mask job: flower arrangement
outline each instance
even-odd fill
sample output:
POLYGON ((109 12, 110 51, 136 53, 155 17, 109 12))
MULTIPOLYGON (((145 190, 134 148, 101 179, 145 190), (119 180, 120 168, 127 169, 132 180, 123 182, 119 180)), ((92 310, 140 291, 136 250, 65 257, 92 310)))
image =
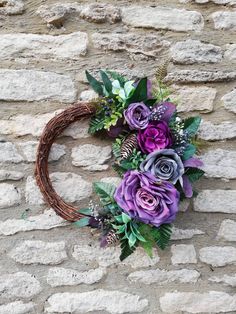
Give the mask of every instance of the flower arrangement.
POLYGON ((196 135, 201 121, 200 117, 191 117, 184 119, 178 116, 176 106, 169 98, 169 90, 162 82, 163 70, 158 72, 155 85, 147 78, 129 80, 115 72, 109 71, 100 71, 101 81, 99 81, 86 71, 86 75, 89 83, 99 96, 96 102, 96 113, 91 119, 89 131, 92 134, 105 130, 109 136, 115 138, 112 146, 115 159, 113 167, 121 177, 121 182, 117 188, 111 184, 100 182, 94 183, 94 188, 99 198, 99 204, 92 203, 88 208, 79 209, 79 213, 86 215, 75 223, 78 227, 89 226, 101 230, 101 247, 117 242, 121 244, 121 261, 134 252, 137 246, 142 246, 151 258, 153 247, 165 248, 170 240, 172 227, 171 223, 175 220, 179 207, 180 202, 185 198, 192 198, 195 193, 192 187, 192 183, 200 178, 205 172, 200 169, 202 162, 194 156, 197 150, 196 135))

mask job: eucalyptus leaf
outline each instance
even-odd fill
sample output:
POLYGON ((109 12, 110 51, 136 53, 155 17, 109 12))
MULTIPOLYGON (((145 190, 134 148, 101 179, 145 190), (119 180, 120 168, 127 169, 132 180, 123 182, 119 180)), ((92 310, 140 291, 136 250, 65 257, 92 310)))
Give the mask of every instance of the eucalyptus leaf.
POLYGON ((186 148, 182 157, 183 160, 187 160, 193 156, 195 154, 196 150, 196 146, 192 144, 189 144, 186 148))
POLYGON ((74 225, 75 225, 80 228, 81 227, 87 226, 89 223, 89 218, 88 217, 84 217, 79 220, 75 222, 74 221, 74 225))
POLYGON ((83 209, 79 209, 78 212, 78 213, 86 215, 91 215, 92 213, 92 209, 90 208, 81 208, 83 209))
POLYGON ((194 136, 197 132, 199 128, 201 121, 201 117, 197 116, 196 117, 192 117, 185 119, 184 123, 184 127, 185 131, 187 131, 190 136, 194 136))

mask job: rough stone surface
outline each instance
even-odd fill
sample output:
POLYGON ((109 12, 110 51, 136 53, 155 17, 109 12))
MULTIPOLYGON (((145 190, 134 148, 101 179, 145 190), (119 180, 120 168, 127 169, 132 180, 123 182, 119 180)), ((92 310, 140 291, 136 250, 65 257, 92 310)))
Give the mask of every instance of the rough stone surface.
POLYGON ((229 246, 222 247, 218 246, 210 246, 212 247, 207 247, 199 249, 199 257, 202 262, 212 265, 214 267, 220 267, 232 264, 236 264, 236 248, 229 246))
POLYGON ((89 22, 102 23, 108 22, 112 24, 120 21, 121 19, 121 12, 119 8, 114 6, 107 3, 94 3, 87 6, 85 6, 81 9, 80 16, 82 18, 89 21, 89 22))
POLYGON ((210 2, 214 3, 215 4, 223 4, 221 5, 226 4, 235 5, 236 3, 236 1, 234 0, 179 0, 180 3, 185 3, 194 2, 200 4, 204 4, 210 2))
POLYGON ((81 56, 85 56, 87 52, 88 41, 88 37, 86 33, 82 32, 71 33, 73 34, 54 36, 48 35, 26 34, 5 34, 0 36, 0 56, 1 60, 13 58, 17 57, 18 58, 51 59, 71 59, 78 60, 81 56))
POLYGON ((0 170, 0 181, 10 180, 15 181, 21 180, 24 176, 24 173, 18 171, 4 170, 0 170))
POLYGON ((232 287, 236 287, 236 275, 230 276, 232 275, 224 275, 220 277, 214 276, 209 278, 209 281, 212 282, 219 283, 223 283, 223 285, 227 285, 232 287))
POLYGON ((218 149, 208 151, 204 154, 201 157, 201 161, 202 160, 204 164, 203 169, 206 173, 204 174, 208 177, 231 179, 232 179, 236 178, 236 170, 235 166, 236 160, 236 151, 231 151, 223 149, 217 148, 218 149))
POLYGON ((57 215, 55 213, 53 210, 47 210, 42 214, 35 216, 31 216, 27 217, 24 219, 8 219, 4 221, 0 221, 0 234, 7 235, 11 235, 15 234, 19 232, 37 230, 46 230, 67 225, 67 222, 61 218, 57 215))
POLYGON ((84 101, 90 101, 97 98, 98 96, 98 95, 95 91, 91 90, 83 90, 85 91, 81 92, 79 99, 79 100, 84 101))
POLYGON ((194 209, 195 211, 204 212, 217 212, 235 214, 236 212, 236 191, 234 190, 202 190, 198 195, 194 201, 194 209))
POLYGON ((171 260, 174 265, 190 263, 197 263, 196 253, 195 249, 193 245, 180 244, 178 245, 172 245, 171 248, 172 255, 171 260))
POLYGON ((72 155, 71 153, 72 160, 72 164, 75 166, 79 166, 92 171, 98 171, 105 170, 109 167, 106 163, 111 157, 111 146, 107 146, 103 147, 90 144, 86 144, 76 147, 75 146, 72 150, 72 155))
POLYGON ((109 313, 115 314, 119 314, 133 312, 141 312, 147 307, 148 303, 148 299, 140 299, 140 297, 136 295, 123 292, 119 291, 108 291, 101 289, 92 291, 80 293, 58 293, 53 295, 48 299, 49 307, 46 307, 46 312, 50 313, 55 312, 59 313, 70 312, 78 312, 86 313, 96 311, 105 311, 109 313))
MULTIPOLYGON (((91 196, 92 192, 92 183, 86 181, 79 175, 72 173, 55 172, 50 175, 53 186, 58 194, 67 202, 74 202, 79 201, 87 197, 91 196)), ((26 200, 29 204, 33 204, 38 205, 44 204, 44 201, 39 189, 36 184, 34 177, 28 176, 26 183, 25 194, 26 200)))
POLYGON ((217 237, 226 241, 236 241, 236 221, 228 219, 224 220, 223 220, 220 226, 217 237))
POLYGON ((230 44, 226 45, 226 50, 224 56, 226 58, 230 60, 234 60, 232 61, 236 60, 236 44, 230 44))
POLYGON ((62 27, 65 20, 70 14, 75 12, 79 12, 81 11, 81 7, 78 3, 74 2, 72 3, 68 2, 70 3, 55 3, 51 5, 42 5, 37 9, 36 14, 37 14, 46 22, 49 27, 54 26, 58 28, 62 27))
POLYGON ((134 33, 130 33, 126 34, 127 33, 119 34, 121 33, 113 34, 111 38, 109 33, 104 34, 102 33, 96 33, 92 35, 94 47, 98 49, 102 49, 106 51, 108 50, 113 51, 126 51, 132 55, 137 55, 141 54, 148 57, 157 57, 159 53, 163 48, 167 48, 169 46, 169 42, 155 35, 139 35, 134 33))
POLYGON ((26 272, 16 272, 18 273, 8 274, 0 276, 0 291, 1 297, 6 298, 16 297, 23 298, 29 298, 40 293, 42 289, 38 280, 32 275, 26 272))
POLYGON ((224 107, 228 110, 232 112, 236 113, 236 89, 234 89, 234 90, 226 94, 222 97, 222 100, 224 104, 224 107))
POLYGON ((38 240, 27 240, 20 243, 14 248, 9 252, 9 256, 14 260, 19 263, 27 265, 28 264, 41 264, 48 265, 59 264, 63 262, 63 261, 67 259, 67 254, 65 250, 65 242, 45 242, 38 240))
POLYGON ((193 40, 189 39, 189 40, 178 42, 172 46, 170 50, 172 58, 175 63, 185 64, 204 63, 213 63, 220 62, 222 59, 222 49, 218 46, 214 46, 216 45, 202 43, 201 41, 197 40, 193 40))
POLYGON ((217 71, 210 71, 190 70, 178 70, 176 71, 170 72, 165 79, 165 81, 168 81, 178 83, 198 83, 215 82, 232 81, 236 79, 236 70, 235 72, 217 71))
POLYGON ((21 200, 21 194, 19 190, 16 186, 10 184, 4 183, 0 183, 0 209, 3 208, 5 208, 13 206, 20 204, 21 200))
POLYGON ((127 266, 127 265, 133 267, 131 268, 148 267, 153 266, 158 263, 160 259, 156 251, 154 251, 153 258, 149 258, 145 252, 141 249, 138 249, 131 255, 121 263, 119 259, 120 251, 119 247, 108 247, 101 249, 98 243, 84 245, 83 244, 74 246, 73 252, 72 254, 75 259, 84 263, 89 264, 95 263, 102 267, 106 267, 117 264, 121 264, 127 266))
POLYGON ((213 141, 218 140, 222 140, 235 138, 236 136, 236 126, 235 122, 228 121, 217 124, 215 124, 210 121, 203 120, 200 127, 199 132, 199 137, 205 140, 213 141))
POLYGON ((63 102, 70 103, 76 100, 76 91, 73 83, 71 79, 68 75, 64 75, 51 72, 38 71, 34 70, 14 70, 0 69, 0 82, 1 86, 0 95, 0 100, 11 101, 29 101, 50 100, 63 102))
POLYGON ((0 163, 6 163, 4 162, 15 163, 19 163, 23 161, 23 158, 19 153, 16 147, 13 143, 9 142, 0 142, 0 163))
POLYGON ((216 11, 218 12, 214 12, 211 16, 214 22, 214 25, 216 29, 235 31, 236 31, 236 12, 234 11, 228 12, 230 11, 216 11))
MULTIPOLYGON (((25 160, 29 162, 35 162, 36 160, 36 155, 38 146, 38 142, 34 141, 29 141, 27 142, 19 143, 18 146, 21 150, 25 160)), ((56 161, 66 154, 65 149, 65 145, 53 144, 49 155, 49 161, 56 161)))
POLYGON ((196 235, 203 235, 204 233, 203 231, 196 229, 179 229, 175 227, 173 227, 172 231, 171 240, 177 240, 190 239, 194 237, 196 235))
POLYGON ((27 303, 23 303, 22 301, 16 301, 6 304, 0 305, 0 314, 4 314, 8 313, 15 314, 27 314, 34 311, 35 303, 31 302, 27 303))
MULTIPOLYGON (((49 113, 34 116, 29 114, 30 115, 19 115, 11 117, 9 120, 0 120, 0 134, 7 135, 22 136, 27 135, 31 135, 37 137, 41 135, 44 128, 47 122, 51 119, 57 114, 58 114, 63 110, 57 110, 57 111, 49 113), (27 128, 24 127, 27 125, 27 128)), ((83 120, 85 121, 75 122, 68 127, 62 134, 62 136, 69 136, 75 139, 91 137, 88 133, 88 120, 83 120)), ((82 99, 85 100, 90 100, 88 99, 82 99)))
MULTIPOLYGON (((236 250, 236 145, 235 138, 236 88, 236 45, 235 18, 236 0, 162 0, 158 1, 132 0, 112 1, 72 0, 64 1, 60 0, 46 1, 0 0, 0 185, 0 277, 26 272, 40 282, 41 291, 34 295, 25 297, 34 284, 26 288, 25 279, 12 281, 13 288, 0 292, 0 314, 82 313, 103 314, 111 312, 134 313, 153 314, 171 313, 175 314, 206 313, 235 313, 236 264, 233 246, 236 250), (100 249, 99 229, 79 228, 57 216, 52 208, 45 203, 34 179, 36 146, 46 124, 54 117, 73 104, 80 107, 80 102, 99 101, 99 96, 87 82, 85 70, 101 81, 99 69, 116 71, 129 79, 150 78, 156 90, 155 72, 164 62, 167 66, 166 86, 164 99, 170 91, 170 101, 176 101, 178 111, 183 118, 200 115, 202 120, 198 137, 200 158, 204 158, 206 174, 199 182, 194 183, 194 189, 198 194, 197 198, 181 201, 177 218, 174 222, 170 244, 165 250, 153 249, 153 260, 139 247, 133 255, 121 262, 119 245, 100 249), (211 249, 213 262, 227 264, 223 267, 215 267, 199 260, 199 249, 220 246, 220 252, 211 249), (160 306, 160 300, 168 293, 181 293, 177 303, 169 301, 167 307, 172 311, 164 312, 160 306), (97 289, 123 292, 129 297, 115 299, 101 293, 97 300, 97 289), (139 309, 130 294, 146 300, 148 305, 139 309), (218 11, 225 12, 216 16, 218 25, 224 29, 216 29, 212 16, 218 11), (217 290, 226 294, 212 297, 210 290, 217 290), (62 241, 65 247, 57 248, 47 246, 62 241), (51 306, 46 300, 59 293, 57 298, 51 306), (15 285, 19 288, 19 295, 5 296, 15 291, 15 285), (179 245, 173 255, 173 244, 179 245)), ((55 189, 65 202, 77 208, 86 208, 98 202, 98 197, 92 191, 92 182, 105 182, 119 185, 121 180, 111 166, 113 162, 110 152, 102 161, 99 149, 90 155, 84 152, 82 163, 89 164, 78 167, 71 163, 80 157, 72 158, 72 149, 89 145, 111 148, 112 139, 105 138, 102 133, 94 136, 88 133, 89 118, 71 124, 55 141, 50 157, 49 170, 55 189), (105 171, 92 171, 98 167, 105 171)))
POLYGON ((121 180, 121 178, 119 177, 104 177, 106 178, 102 178, 101 181, 107 183, 112 184, 116 186, 118 186, 120 184, 121 180))
POLYGON ((178 103, 177 108, 178 112, 202 111, 207 112, 211 112, 213 109, 214 105, 214 101, 217 92, 215 88, 208 87, 202 86, 198 87, 178 86, 174 86, 173 88, 174 92, 171 95, 172 98, 179 100, 178 103))
POLYGON ((199 277, 200 277, 200 273, 198 271, 185 269, 169 271, 165 270, 155 269, 156 270, 152 270, 138 271, 134 272, 129 275, 128 278, 131 282, 139 282, 145 284, 152 284, 154 283, 158 285, 162 285, 174 282, 185 283, 196 283, 199 277))
POLYGON ((191 31, 201 31, 204 26, 203 16, 198 12, 194 11, 190 11, 182 9, 178 9, 166 7, 155 7, 155 8, 140 6, 131 6, 123 9, 122 14, 122 21, 126 24, 135 27, 141 27, 159 29, 163 29, 177 31, 184 31, 182 32, 191 31))
POLYGON ((94 269, 88 271, 80 272, 76 270, 63 268, 61 267, 57 267, 49 269, 47 276, 47 282, 50 286, 54 287, 61 286, 72 286, 82 284, 86 284, 90 285, 100 281, 102 279, 106 272, 104 268, 100 268, 94 269))
POLYGON ((224 292, 216 291, 210 291, 205 293, 189 292, 179 292, 167 293, 162 297, 160 299, 160 303, 162 311, 169 313, 179 313, 179 311, 190 313, 224 313, 234 311, 236 310, 236 295, 231 295, 224 292))
POLYGON ((13 15, 22 14, 24 11, 24 2, 21 0, 0 0, 0 15, 13 15))

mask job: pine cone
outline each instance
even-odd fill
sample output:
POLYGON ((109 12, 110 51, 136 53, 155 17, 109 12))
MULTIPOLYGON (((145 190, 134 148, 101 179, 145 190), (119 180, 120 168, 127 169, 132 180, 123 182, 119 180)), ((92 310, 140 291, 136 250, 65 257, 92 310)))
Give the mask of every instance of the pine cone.
POLYGON ((135 134, 130 134, 124 141, 121 146, 121 148, 120 152, 121 160, 126 159, 132 154, 133 150, 137 148, 138 147, 137 138, 135 134))
POLYGON ((106 236, 106 241, 108 245, 111 245, 117 243, 119 241, 119 237, 112 229, 106 236))

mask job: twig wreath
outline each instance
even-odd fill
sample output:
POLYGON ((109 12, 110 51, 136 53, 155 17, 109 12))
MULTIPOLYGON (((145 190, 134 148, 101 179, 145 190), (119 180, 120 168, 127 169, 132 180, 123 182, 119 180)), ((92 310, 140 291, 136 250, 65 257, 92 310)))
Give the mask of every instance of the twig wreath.
POLYGON ((202 162, 195 155, 197 151, 196 135, 201 121, 201 117, 191 117, 183 119, 177 115, 176 104, 169 99, 170 91, 162 82, 166 74, 166 64, 158 68, 155 83, 146 78, 134 80, 129 80, 115 72, 109 71, 100 71, 101 83, 86 71, 88 82, 98 95, 97 99, 89 103, 81 102, 67 109, 49 121, 45 128, 41 137, 38 149, 35 174, 38 185, 47 203, 63 218, 74 223, 79 227, 88 226, 99 229, 101 233, 101 248, 119 241, 121 248, 121 261, 134 252, 137 246, 142 246, 150 257, 152 254, 152 248, 157 246, 162 249, 166 248, 171 236, 171 224, 175 219, 181 201, 185 198, 192 198, 197 193, 193 191, 192 183, 200 178, 205 172, 201 170, 202 162), (86 208, 78 209, 64 202, 54 189, 50 180, 48 170, 48 158, 51 147, 57 137, 72 123, 86 118, 91 118, 89 130, 91 134, 105 131, 107 135, 115 139, 112 146, 115 159, 113 167, 121 177, 121 182, 117 188, 111 184, 100 182, 94 183, 94 189, 100 198, 98 203, 92 203, 86 208))

